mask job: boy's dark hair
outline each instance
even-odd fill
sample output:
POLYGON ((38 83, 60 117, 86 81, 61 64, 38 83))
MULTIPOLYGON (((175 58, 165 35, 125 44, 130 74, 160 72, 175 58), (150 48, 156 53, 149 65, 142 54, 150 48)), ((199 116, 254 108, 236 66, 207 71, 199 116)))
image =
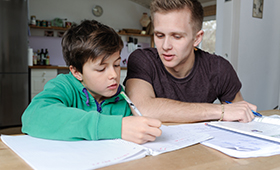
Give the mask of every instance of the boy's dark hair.
POLYGON ((203 8, 198 0, 152 0, 150 7, 151 15, 153 21, 154 13, 158 12, 161 13, 165 13, 170 11, 179 10, 183 9, 187 7, 191 12, 191 20, 193 23, 193 32, 196 33, 203 28, 202 27, 202 26, 204 14, 203 8))
POLYGON ((67 30, 63 36, 61 44, 62 46, 63 56, 65 61, 68 66, 72 65, 74 67, 80 72, 83 73, 82 70, 83 65, 89 60, 94 60, 98 57, 103 56, 102 62, 111 55, 116 52, 121 52, 123 47, 123 43, 119 35, 111 28, 94 20, 84 20, 80 25, 74 26, 67 30))

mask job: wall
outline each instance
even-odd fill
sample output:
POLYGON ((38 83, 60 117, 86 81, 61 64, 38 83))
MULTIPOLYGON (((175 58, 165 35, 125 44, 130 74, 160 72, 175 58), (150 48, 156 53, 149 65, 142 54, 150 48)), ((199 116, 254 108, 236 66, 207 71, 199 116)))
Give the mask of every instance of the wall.
POLYGON ((112 27, 115 29, 129 28, 140 29, 141 27, 139 21, 144 11, 149 14, 149 9, 148 9, 128 0, 67 0, 58 0, 60 1, 54 0, 29 0, 29 15, 35 15, 37 19, 43 20, 43 19, 47 20, 51 20, 56 17, 63 18, 67 18, 68 21, 75 22, 79 24, 81 20, 88 19, 94 19, 112 27), (95 17, 92 13, 92 8, 94 5, 98 5, 102 6, 104 12, 101 17, 95 17))
POLYGON ((272 109, 280 103, 279 99, 280 93, 280 68, 279 70, 280 62, 280 52, 279 48, 280 44, 280 36, 279 32, 280 28, 280 22, 277 17, 280 13, 279 9, 280 1, 276 0, 264 1, 263 15, 262 19, 252 17, 253 0, 249 1, 234 0, 225 3, 224 0, 217 0, 217 16, 216 53, 225 57, 232 63, 239 76, 243 86, 241 91, 245 100, 257 105, 259 110, 263 110, 272 109))
MULTIPOLYGON (((139 21, 142 16, 143 12, 150 14, 149 9, 128 0, 83 0, 79 1, 75 0, 58 0, 60 1, 52 0, 29 0, 29 15, 35 15, 36 19, 43 20, 52 20, 57 17, 62 18, 67 18, 67 21, 74 22, 78 24, 85 19, 94 19, 102 23, 110 26, 117 31, 125 28, 138 29, 142 29, 139 21), (103 10, 103 15, 100 17, 95 17, 92 13, 92 8, 94 5, 98 5, 102 6, 103 10)), ((35 51, 42 48, 48 48, 50 56, 50 64, 55 65, 65 65, 62 55, 60 41, 61 43, 61 38, 55 37, 44 37, 32 36, 39 34, 37 30, 31 29, 31 36, 29 39, 29 44, 31 48, 35 51)), ((145 39, 141 41, 141 37, 138 42, 143 43, 142 46, 147 46, 147 42, 149 43, 151 39, 145 39)), ((127 50, 126 45, 122 54, 127 55, 127 50)), ((127 37, 122 37, 125 42, 127 37)))

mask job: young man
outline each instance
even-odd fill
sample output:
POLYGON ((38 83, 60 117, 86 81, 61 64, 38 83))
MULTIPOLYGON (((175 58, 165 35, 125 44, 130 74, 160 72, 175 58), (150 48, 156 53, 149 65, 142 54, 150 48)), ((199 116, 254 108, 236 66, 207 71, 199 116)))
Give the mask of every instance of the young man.
POLYGON ((51 80, 45 85, 44 90, 35 97, 25 111, 22 117, 22 132, 30 135, 36 137, 59 140, 79 140, 83 139, 90 140, 109 139, 120 138, 140 144, 149 141, 153 141, 156 137, 161 135, 161 130, 158 128, 162 125, 159 120, 150 118, 135 116, 131 116, 131 111, 128 104, 120 94, 123 89, 119 83, 120 79, 120 53, 123 47, 122 41, 118 34, 111 28, 96 21, 89 21, 85 20, 80 25, 71 28, 66 32, 62 40, 63 55, 67 65, 69 65, 70 74, 62 74, 51 80))
POLYGON ((210 120, 218 120, 248 122, 252 120, 254 116, 251 110, 256 110, 256 106, 244 101, 240 92, 241 84, 233 68, 228 61, 219 56, 213 55, 196 48, 195 47, 201 42, 203 34, 202 28, 203 16, 203 9, 200 3, 196 0, 152 0, 151 5, 151 14, 154 27, 154 37, 156 49, 152 48, 137 50, 130 55, 128 62, 128 73, 125 81, 126 91, 128 95, 143 115, 159 119, 163 122, 194 122, 210 120), (223 103, 228 100, 234 104, 212 104, 218 98, 223 103))

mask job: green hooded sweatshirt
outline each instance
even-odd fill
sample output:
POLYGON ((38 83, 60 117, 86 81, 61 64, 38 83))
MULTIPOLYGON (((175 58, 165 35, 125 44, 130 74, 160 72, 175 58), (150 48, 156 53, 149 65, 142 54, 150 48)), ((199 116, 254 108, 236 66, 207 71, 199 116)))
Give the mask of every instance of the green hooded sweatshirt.
POLYGON ((31 136, 48 139, 63 140, 82 140, 84 139, 89 140, 110 139, 121 138, 122 120, 123 117, 132 115, 131 110, 125 100, 119 93, 124 90, 120 85, 117 94, 111 98, 105 100, 100 104, 90 95, 81 83, 70 73, 68 74, 61 74, 48 82, 45 86, 43 91, 33 98, 33 99, 23 114, 22 119, 22 132, 31 136))

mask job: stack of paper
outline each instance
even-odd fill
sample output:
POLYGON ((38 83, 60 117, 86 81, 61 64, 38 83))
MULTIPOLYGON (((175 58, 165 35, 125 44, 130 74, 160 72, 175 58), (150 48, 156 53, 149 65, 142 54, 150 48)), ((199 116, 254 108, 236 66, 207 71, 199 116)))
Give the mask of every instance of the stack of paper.
MULTIPOLYGON (((205 123, 198 123, 194 124, 189 124, 179 125, 182 130, 186 130, 198 133, 206 133, 214 137, 209 140, 200 143, 204 145, 218 150, 230 156, 238 158, 245 158, 265 156, 269 156, 273 155, 280 154, 280 147, 279 143, 274 142, 254 137, 221 129, 209 126, 205 123)), ((246 125, 243 123, 235 122, 241 125, 246 125)), ((224 123, 230 123, 229 121, 224 123)))

